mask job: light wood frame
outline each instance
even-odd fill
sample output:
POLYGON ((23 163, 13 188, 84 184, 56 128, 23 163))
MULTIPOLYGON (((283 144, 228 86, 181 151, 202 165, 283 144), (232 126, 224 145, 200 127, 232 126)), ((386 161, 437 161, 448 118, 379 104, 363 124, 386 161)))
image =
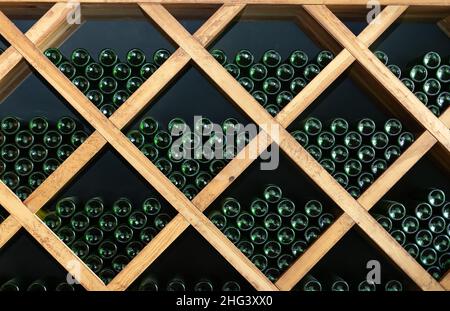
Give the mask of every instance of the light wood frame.
MULTIPOLYGON (((95 131, 80 147, 23 202, 0 181, 0 204, 11 214, 0 226, 0 248, 23 227, 65 268, 70 272, 76 262, 81 269, 77 279, 88 290, 125 290, 191 224, 256 290, 289 290, 356 224, 422 290, 450 290, 450 273, 446 274, 440 282, 433 279, 376 221, 368 212, 433 146, 439 143, 445 151, 444 160, 450 150, 450 110, 437 119, 367 48, 394 22, 410 15, 438 19, 440 27, 448 34, 450 1, 436 0, 379 0, 381 4, 386 6, 374 21, 356 37, 336 16, 354 15, 355 8, 348 5, 366 5, 366 0, 146 0, 139 1, 127 0, 81 0, 86 17, 121 17, 142 10, 179 46, 175 53, 108 119, 54 66, 41 53, 45 48, 60 44, 76 29, 76 25, 68 25, 65 18, 71 9, 65 0, 0 0, 0 34, 12 45, 0 57, 0 101, 8 96, 31 71, 30 66, 45 79, 94 127, 95 131), (108 143, 115 149, 180 213, 106 286, 35 214, 81 171, 108 143), (273 142, 277 143, 287 156, 342 209, 343 213, 273 285, 213 224, 202 212, 273 142), (250 150, 259 150, 250 157, 236 157, 190 202, 120 131, 145 109, 189 62, 193 62, 238 106, 262 129, 258 137, 252 140, 240 153, 248 155, 250 150), (352 64, 355 60, 426 130, 363 194, 358 200, 353 199, 295 140, 285 129, 352 64), (305 14, 316 21, 342 48, 333 61, 273 119, 205 49, 249 5, 254 6, 268 6, 270 14, 305 14), (191 9, 215 13, 192 35, 183 28, 174 16, 188 14, 191 9), (21 33, 3 12, 20 16, 30 16, 47 11, 26 34, 21 33), (288 10, 272 10, 279 6, 287 6, 288 10), (128 9, 119 13, 115 9, 122 6, 128 9), (412 13, 404 14, 409 7, 412 13)), ((249 13, 255 18, 259 13, 249 13)))

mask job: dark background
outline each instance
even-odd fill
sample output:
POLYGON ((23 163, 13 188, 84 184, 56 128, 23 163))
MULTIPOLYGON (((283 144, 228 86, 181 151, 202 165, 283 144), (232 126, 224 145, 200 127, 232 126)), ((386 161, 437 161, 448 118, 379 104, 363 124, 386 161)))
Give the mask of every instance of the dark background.
MULTIPOLYGON (((191 120, 193 116, 201 114, 218 123, 229 117, 234 117, 245 123, 251 121, 210 83, 194 65, 190 66, 156 99, 136 121, 144 115, 151 115, 164 124, 175 116, 191 120)), ((240 282, 244 288, 252 288, 194 229, 190 228, 149 268, 145 275, 156 278, 163 284, 175 277, 182 277, 189 285, 202 278, 210 278, 215 285, 232 279, 240 282)), ((83 199, 98 195, 112 200, 121 196, 128 196, 138 205, 147 195, 156 195, 154 190, 109 146, 57 196, 77 195, 83 199)), ((159 48, 166 48, 174 52, 174 47, 149 21, 88 21, 60 47, 67 56, 74 48, 85 47, 93 56, 106 46, 115 49, 122 58, 129 49, 137 47, 143 50, 149 55, 159 48)), ((244 47, 254 52, 257 59, 268 49, 276 49, 286 58, 293 49, 303 49, 313 58, 321 49, 292 21, 237 21, 211 47, 223 49, 229 57, 244 47)), ((415 289, 413 283, 401 272, 358 230, 352 229, 311 272, 319 278, 326 278, 333 272, 354 283, 364 278, 366 261, 376 258, 382 262, 382 280, 400 279, 408 289, 415 289)), ((339 209, 305 176, 282 153, 280 167, 275 171, 259 171, 258 161, 245 171, 223 196, 238 196, 240 200, 247 201, 259 194, 267 182, 279 183, 291 199, 302 202, 307 198, 319 198, 334 214, 339 214, 339 209)), ((390 63, 395 63, 403 67, 411 60, 430 50, 448 54, 450 50, 450 42, 434 23, 403 22, 395 24, 373 46, 373 50, 380 49, 386 51, 390 57, 390 63)), ((345 72, 302 116, 314 115, 324 120, 339 116, 354 120, 368 116, 379 122, 391 116, 384 108, 356 85, 345 72)), ((29 280, 40 278, 63 280, 66 272, 26 233, 22 231, 0 251, 0 283, 16 276, 29 280)), ((92 130, 80 116, 35 73, 22 83, 15 92, 0 105, 0 118, 11 114, 27 120, 36 115, 44 115, 53 120, 65 115, 76 117, 88 130, 92 130)), ((418 188, 437 186, 445 188, 449 194, 448 175, 428 156, 423 159, 388 193, 388 197, 402 199, 418 188)), ((186 19, 182 24, 193 33, 203 21, 186 19)), ((415 132, 419 126, 410 122, 404 111, 403 115, 395 115, 405 122, 405 127, 415 132)), ((352 21, 345 22, 357 35, 366 23, 352 21)), ((15 21, 23 32, 30 27, 34 21, 15 21)), ((175 210, 166 203, 167 210, 175 210)), ((221 197, 212 206, 219 204, 221 197)))

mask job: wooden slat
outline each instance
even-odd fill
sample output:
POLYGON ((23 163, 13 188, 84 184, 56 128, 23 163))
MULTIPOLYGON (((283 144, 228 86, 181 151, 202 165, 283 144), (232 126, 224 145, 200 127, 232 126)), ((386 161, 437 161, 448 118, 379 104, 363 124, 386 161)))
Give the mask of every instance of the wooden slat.
POLYGON ((359 40, 354 35, 335 15, 324 6, 319 5, 315 6, 307 6, 303 6, 318 22, 356 58, 359 63, 394 96, 403 107, 407 109, 412 116, 418 121, 450 152, 450 130, 431 113, 431 111, 418 100, 416 96, 407 89, 400 80, 395 77, 385 65, 381 63, 371 51, 359 40))
POLYGON ((440 282, 441 285, 448 291, 450 291, 450 271, 448 271, 444 276, 440 282))
MULTIPOLYGON (((43 50, 51 46, 58 46, 76 30, 78 25, 71 25, 67 23, 66 18, 68 12, 70 11, 65 4, 60 3, 55 5, 45 14, 27 31, 26 35, 39 49, 43 50)), ((10 47, 4 51, 0 56, 0 103, 20 85, 23 80, 32 72, 26 61, 24 61, 22 55, 16 51, 14 47, 10 47)))
POLYGON ((446 37, 450 37, 450 16, 446 16, 445 18, 438 22, 438 25, 441 30, 448 36, 446 37))
POLYGON ((386 232, 366 210, 343 189, 325 169, 321 167, 307 151, 299 145, 293 137, 269 115, 243 87, 221 66, 214 59, 167 11, 163 6, 155 4, 140 4, 144 11, 181 47, 188 53, 197 64, 224 92, 268 134, 298 166, 354 220, 363 230, 402 269, 424 290, 442 290, 441 286, 386 232))
POLYGON ((128 140, 126 136, 91 103, 87 99, 44 55, 10 22, 4 14, 0 14, 0 32, 55 89, 125 158, 168 202, 183 215, 186 220, 215 248, 257 289, 274 290, 278 289, 267 278, 267 277, 252 264, 250 260, 243 255, 236 246, 232 243, 213 225, 209 219, 192 204, 177 187, 172 184, 148 158, 128 140))
POLYGON ((53 258, 57 260, 61 265, 69 271, 74 269, 74 265, 76 264, 81 275, 73 275, 87 290, 105 290, 107 289, 103 282, 73 253, 71 249, 60 240, 57 235, 50 230, 39 218, 28 209, 6 185, 2 182, 0 182, 0 203, 13 217, 17 219, 24 228, 40 243, 43 248, 51 254, 53 258))

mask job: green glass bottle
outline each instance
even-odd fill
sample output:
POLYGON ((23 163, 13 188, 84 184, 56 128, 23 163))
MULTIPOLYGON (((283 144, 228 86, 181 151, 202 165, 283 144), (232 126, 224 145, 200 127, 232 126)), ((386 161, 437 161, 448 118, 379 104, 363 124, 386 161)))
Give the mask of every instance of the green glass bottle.
POLYGON ((101 216, 103 214, 104 210, 104 203, 101 197, 95 197, 90 199, 86 202, 84 206, 84 210, 86 214, 89 218, 97 218, 101 216))
POLYGON ((433 216, 428 222, 428 227, 430 231, 434 234, 440 234, 445 230, 446 226, 446 222, 444 218, 440 216, 433 216))
POLYGON ((195 179, 195 184, 198 189, 203 189, 212 179, 212 177, 208 172, 204 171, 200 171, 197 175, 195 179))
POLYGON ((108 118, 112 116, 116 109, 113 104, 105 104, 100 107, 100 112, 108 118))
POLYGON ((290 222, 292 228, 297 231, 302 231, 306 229, 308 225, 309 221, 309 217, 302 213, 297 213, 291 217, 290 222))
POLYGON ((62 141, 62 136, 59 132, 52 130, 46 132, 43 138, 43 142, 45 146, 46 147, 50 149, 55 149, 59 147, 61 145, 62 141))
POLYGON ((250 238, 253 243, 257 245, 258 245, 262 244, 266 242, 268 238, 268 231, 264 228, 260 226, 257 226, 252 229, 250 233, 250 238))
POLYGON ((276 51, 272 49, 271 50, 267 50, 263 55, 261 60, 264 65, 269 68, 275 68, 280 65, 280 64, 282 60, 281 55, 276 51))
POLYGON ((321 202, 317 200, 309 200, 309 201, 305 203, 304 210, 307 216, 309 217, 313 217, 313 218, 317 217, 322 213, 323 209, 321 202))
POLYGON ((345 173, 341 172, 335 172, 332 176, 343 188, 347 188, 349 183, 349 179, 348 177, 345 173))
POLYGON ((59 283, 55 288, 55 291, 58 292, 74 292, 75 290, 75 289, 74 285, 69 284, 65 282, 61 282, 63 283, 59 283))
POLYGON ((15 172, 20 176, 27 176, 33 172, 34 166, 33 162, 30 159, 26 158, 21 158, 17 160, 14 165, 15 172))
POLYGON ((329 174, 333 174, 334 173, 336 168, 335 164, 332 160, 328 158, 323 158, 325 159, 321 159, 320 164, 329 174))
POLYGON ((289 217, 293 215, 296 209, 295 204, 292 200, 285 198, 282 199, 282 200, 278 202, 277 207, 278 214, 283 217, 289 217))
POLYGON ((157 131, 154 137, 153 141, 155 145, 158 149, 164 149, 168 148, 171 144, 172 143, 172 139, 171 135, 167 132, 163 130, 158 130, 160 131, 157 131))
POLYGON ((305 230, 304 235, 305 241, 309 244, 310 244, 320 236, 320 228, 315 226, 310 226, 305 230))
POLYGON ((303 147, 307 147, 309 141, 308 136, 305 132, 298 130, 294 130, 296 131, 291 132, 291 134, 298 143, 303 147))
POLYGON ((427 95, 423 92, 421 91, 417 91, 413 94, 425 105, 427 105, 429 100, 427 95))
POLYGON ((342 163, 346 161, 348 159, 349 155, 349 151, 345 146, 341 145, 336 145, 331 151, 331 159, 336 163, 342 163))
POLYGON ((300 77, 296 77, 291 81, 289 89, 295 95, 296 95, 306 87, 307 83, 304 79, 300 77))
POLYGON ((112 97, 112 102, 114 106, 114 107, 118 108, 126 102, 130 96, 130 94, 125 90, 117 90, 112 97))
POLYGON ((161 230, 171 221, 172 217, 167 214, 163 213, 161 213, 157 215, 154 221, 155 228, 158 230, 161 230))
POLYGON ((199 292, 211 292, 214 290, 213 286, 211 282, 207 280, 203 280, 198 282, 194 285, 194 291, 199 292))
POLYGON ((282 271, 286 270, 292 263, 294 260, 294 258, 289 254, 284 254, 277 258, 277 268, 282 271))
POLYGON ((80 146, 85 142, 88 137, 87 133, 81 130, 77 131, 76 131, 71 135, 70 142, 73 147, 76 148, 80 146))
POLYGON ((136 130, 132 130, 127 133, 127 137, 137 148, 141 148, 143 145, 145 141, 145 137, 144 136, 140 131, 136 130))
POLYGON ((193 185, 189 184, 182 189, 182 193, 190 200, 193 200, 198 193, 199 192, 197 188, 193 185))
POLYGON ((227 71, 233 78, 237 79, 240 77, 241 71, 240 73, 240 68, 236 65, 232 63, 225 65, 225 68, 227 71))
POLYGON ((411 67, 411 68, 409 71, 409 76, 413 82, 418 83, 424 82, 427 78, 428 74, 428 70, 427 69, 424 65, 419 64, 411 67))
POLYGON ((371 145, 376 149, 379 150, 385 149, 388 146, 389 142, 389 138, 387 134, 383 132, 379 131, 377 132, 375 132, 370 138, 371 145))
POLYGON ((350 159, 346 161, 344 165, 344 173, 348 175, 350 177, 354 177, 359 175, 362 171, 362 163, 358 160, 354 159, 350 159))
POLYGON ((357 125, 357 129, 359 133, 360 134, 364 136, 369 136, 373 134, 375 132, 376 126, 374 121, 368 118, 364 118, 360 120, 357 125))
POLYGON ((156 73, 157 67, 152 63, 145 63, 145 65, 144 63, 140 69, 139 74, 139 75, 144 81, 148 79, 155 71, 156 73))
POLYGON ((281 227, 277 232, 277 238, 280 243, 284 245, 288 245, 292 243, 295 239, 295 231, 292 229, 288 227, 281 227))
POLYGON ((126 198, 122 197, 117 200, 113 203, 112 212, 113 210, 114 215, 120 218, 124 218, 129 216, 132 210, 132 204, 130 200, 126 198))
POLYGON ((334 275, 332 278, 331 289, 331 291, 338 291, 340 292, 345 291, 349 291, 349 285, 345 280, 338 276, 334 275))
POLYGON ((237 217, 241 210, 241 208, 240 203, 235 199, 230 197, 224 199, 221 205, 221 207, 223 214, 227 217, 234 218, 232 217, 237 217))
POLYGON ((360 189, 364 190, 370 186, 375 180, 375 179, 374 175, 368 172, 364 172, 360 174, 357 179, 357 184, 360 188, 360 189))
POLYGON ((334 216, 332 214, 328 213, 325 213, 321 214, 318 220, 318 224, 320 229, 323 230, 328 227, 332 224, 334 220, 334 216))
POLYGON ((253 216, 258 217, 263 217, 268 214, 269 208, 268 203, 262 199, 256 198, 257 199, 253 199, 250 206, 250 210, 253 216))
POLYGON ((435 266, 432 266, 428 267, 427 271, 434 279, 439 280, 442 276, 442 271, 439 266, 433 265, 435 266))
POLYGON ((59 167, 60 163, 57 159, 51 158, 48 159, 44 161, 42 168, 43 172, 48 176, 50 175, 59 167))
POLYGON ((145 53, 141 50, 136 48, 129 50, 126 57, 128 65, 132 67, 140 67, 145 63, 146 59, 145 53))
POLYGON ((445 202, 446 198, 444 191, 440 190, 442 189, 435 188, 431 188, 426 190, 426 195, 425 197, 430 205, 434 207, 438 207, 442 206, 445 202))
POLYGON ((64 61, 60 63, 58 67, 59 71, 65 75, 69 80, 72 80, 76 75, 76 69, 71 63, 67 61, 64 61))
POLYGON ((370 163, 374 160, 375 160, 376 153, 375 149, 371 146, 367 145, 363 145, 358 149, 357 154, 358 160, 362 162, 363 163, 370 163))
POLYGON ((407 217, 403 218, 401 225, 403 231, 407 234, 412 234, 416 233, 419 229, 419 221, 416 217, 410 216, 405 216, 407 217))
POLYGON ((449 220, 450 220, 450 202, 447 202, 442 205, 441 214, 445 219, 446 221, 449 220))
POLYGON ((104 101, 104 97, 102 93, 99 91, 95 89, 91 89, 86 93, 86 97, 97 107, 101 107, 104 101))
POLYGON ((96 255, 88 255, 84 260, 85 264, 96 274, 100 272, 103 268, 104 262, 103 264, 103 259, 96 255))
POLYGON ((90 55, 88 51, 86 49, 80 48, 76 48, 71 54, 71 60, 73 65, 79 68, 83 68, 87 66, 91 61, 92 60, 90 55))
POLYGON ((157 160, 156 159, 155 165, 164 175, 168 176, 171 174, 173 167, 172 163, 166 158, 164 157, 162 157, 157 160))
POLYGON ((249 70, 249 76, 253 81, 258 82, 262 81, 267 77, 268 73, 267 67, 261 63, 256 63, 251 66, 249 70))
POLYGON ((422 85, 422 91, 429 97, 437 96, 441 90, 442 87, 440 81, 434 78, 429 78, 431 79, 427 79, 422 85))
POLYGON ((238 282, 232 281, 226 281, 228 282, 224 283, 221 289, 222 291, 227 292, 236 292, 241 291, 241 287, 238 282))
POLYGON ((296 50, 292 52, 289 58, 289 64, 295 68, 295 69, 299 69, 305 67, 308 62, 308 56, 304 51, 298 50, 296 50))
POLYGON ((262 271, 266 269, 268 265, 268 258, 261 254, 256 254, 250 258, 252 262, 258 269, 262 271))
POLYGON ((429 203, 423 202, 421 202, 417 204, 415 208, 415 214, 418 219, 422 221, 429 220, 431 217, 433 213, 433 211, 432 207, 429 203))
POLYGON ((117 253, 118 249, 117 245, 113 242, 109 240, 104 240, 99 246, 97 250, 99 257, 104 260, 109 260, 113 258, 117 253))
POLYGON ((178 279, 174 279, 170 281, 169 281, 166 288, 167 291, 172 291, 176 292, 185 291, 186 289, 185 283, 182 280, 178 279))
POLYGON ((98 63, 94 62, 86 66, 85 70, 84 71, 84 76, 90 81, 97 81, 102 78, 104 74, 104 70, 102 66, 98 63))
POLYGON ((391 292, 389 291, 403 291, 403 287, 402 283, 397 280, 389 280, 385 285, 385 291, 391 292))
POLYGON ((269 281, 274 282, 276 282, 280 276, 281 274, 280 270, 276 268, 269 268, 265 270, 264 273, 269 280, 269 281))
POLYGON ((105 76, 99 81, 98 86, 98 88, 103 94, 108 95, 112 94, 117 90, 118 86, 117 80, 110 76, 105 76))
POLYGON ((143 212, 139 211, 133 211, 128 218, 128 224, 132 229, 136 230, 140 230, 146 226, 147 222, 147 217, 143 212))
MULTIPOLYGON (((141 242, 137 241, 133 241, 129 243, 128 243, 125 248, 125 251, 128 257, 128 258, 132 259, 139 254, 139 253, 143 248, 144 246, 141 242)), ((142 235, 142 230, 141 233, 142 235)))
POLYGON ((437 52, 431 51, 422 56, 422 63, 426 68, 431 69, 436 69, 440 66, 441 62, 441 58, 439 54, 437 52))
POLYGON ((44 55, 56 66, 60 66, 59 65, 64 59, 63 55, 62 54, 58 48, 49 48, 44 51, 44 55))
POLYGON ((64 219, 69 218, 73 216, 77 208, 77 201, 75 197, 67 197, 60 200, 56 203, 55 211, 58 216, 64 219))
POLYGON ((307 244, 306 242, 301 240, 298 240, 292 244, 291 248, 291 252, 294 257, 297 257, 304 253, 307 248, 307 244))
POLYGON ((171 52, 166 49, 159 49, 155 51, 153 55, 153 61, 155 64, 155 65, 159 67, 160 66, 171 56, 171 52))
POLYGON ((388 65, 389 59, 388 55, 385 52, 377 50, 377 51, 374 52, 374 53, 378 60, 379 60, 386 66, 388 65))
POLYGON ((343 118, 334 118, 330 123, 330 128, 329 126, 331 133, 332 133, 337 136, 342 136, 346 134, 348 132, 349 126, 348 122, 343 118))
POLYGON ((22 282, 18 279, 10 279, 10 280, 4 283, 0 286, 0 292, 19 292, 24 289, 23 286, 22 282))
POLYGON ((280 108, 276 105, 274 104, 269 104, 264 107, 267 112, 273 117, 274 117, 280 112, 280 108))
POLYGON ((418 256, 420 251, 419 247, 414 243, 409 243, 405 245, 404 244, 404 248, 413 258, 417 259, 418 256))
POLYGON ((344 140, 345 147, 352 150, 355 149, 359 148, 362 144, 362 137, 359 133, 354 131, 350 131, 345 135, 344 140))
POLYGON ((415 236, 415 243, 420 247, 425 248, 431 245, 433 240, 433 235, 431 231, 424 229, 422 229, 418 231, 415 236))
POLYGON ((275 185, 270 184, 264 187, 263 196, 265 200, 269 203, 277 203, 281 200, 282 196, 282 192, 281 188, 275 185))
POLYGON ((263 81, 262 88, 265 93, 269 95, 274 95, 278 93, 281 89, 281 81, 274 77, 268 77, 263 81))
POLYGON ((99 53, 98 60, 100 64, 110 70, 118 61, 118 57, 115 51, 111 49, 107 48, 105 49, 104 49, 99 53))
POLYGON ((273 213, 269 213, 265 216, 264 221, 264 226, 267 230, 271 231, 275 231, 279 229, 282 225, 282 221, 281 217, 277 214, 273 213))
POLYGON ((302 127, 306 134, 307 134, 310 136, 314 136, 319 134, 322 130, 322 123, 318 118, 312 117, 310 117, 301 122, 302 127))
POLYGON ((323 150, 327 150, 332 148, 335 144, 335 136, 330 132, 326 131, 322 131, 317 137, 317 145, 323 150))
POLYGON ((306 275, 300 282, 300 289, 303 291, 312 291, 310 292, 322 291, 322 286, 320 282, 317 279, 310 275, 306 275))
POLYGON ((143 84, 143 80, 140 77, 134 76, 130 78, 129 78, 126 83, 126 90, 131 94, 138 90, 138 88, 143 84))
POLYGON ((425 248, 421 250, 419 257, 420 263, 426 266, 430 266, 434 265, 437 261, 438 259, 438 255, 436 251, 432 248, 425 248))
POLYGON ((400 150, 404 150, 408 147, 413 143, 415 139, 413 134, 409 132, 402 132, 398 137, 397 141, 397 145, 402 149, 400 150))
POLYGON ((225 166, 225 162, 223 160, 215 159, 214 161, 213 159, 209 165, 209 172, 214 176, 218 174, 225 166))
POLYGON ((400 230, 392 230, 394 231, 390 232, 391 236, 401 245, 403 246, 406 242, 406 236, 404 232, 400 230))
MULTIPOLYGON (((187 180, 185 176, 179 172, 177 171, 173 171, 169 176, 169 180, 179 189, 181 189, 185 187, 187 180)), ((202 184, 204 183, 200 181, 199 183, 202 184)), ((202 187, 198 187, 199 189, 202 187)), ((196 180, 197 182, 197 177, 196 180)))
POLYGON ((14 138, 15 143, 17 147, 18 147, 21 149, 26 149, 30 147, 33 144, 34 140, 34 136, 30 131, 26 130, 22 130, 18 132, 17 132, 14 138))
POLYGON ((58 148, 56 152, 57 158, 62 162, 66 160, 74 151, 74 149, 71 145, 65 144, 64 144, 59 147, 58 148))
POLYGON ((33 191, 32 189, 26 186, 20 186, 16 188, 15 193, 17 196, 21 201, 25 201, 31 194, 33 191))
POLYGON ((72 79, 72 84, 76 86, 83 94, 87 93, 90 87, 90 83, 88 79, 86 77, 82 76, 76 76, 76 77, 72 79))
POLYGON ((70 224, 72 229, 77 232, 82 232, 86 230, 89 226, 90 222, 89 218, 84 212, 78 212, 73 215, 70 220, 70 224))
POLYGON ((126 244, 130 242, 133 238, 134 233, 132 229, 129 226, 125 225, 119 225, 114 231, 114 235, 115 241, 121 244, 126 244))
POLYGON ((324 68, 334 59, 334 55, 331 51, 325 50, 323 50, 318 53, 315 59, 317 64, 322 68, 324 68))
POLYGON ((67 226, 62 226, 64 227, 59 228, 57 232, 56 233, 57 235, 65 244, 70 246, 75 240, 76 238, 76 234, 74 230, 67 226))
POLYGON ((210 52, 210 53, 215 59, 218 62, 223 66, 225 66, 227 63, 227 57, 224 51, 220 49, 212 49, 210 52))
POLYGON ((224 230, 227 224, 227 219, 224 215, 219 212, 214 212, 216 213, 212 213, 209 217, 212 223, 220 230, 224 230))
POLYGON ((282 251, 282 247, 280 243, 276 241, 269 241, 265 243, 263 247, 263 251, 266 257, 272 259, 279 257, 282 251))
POLYGON ((99 272, 98 276, 102 281, 104 284, 108 284, 112 281, 116 274, 116 272, 111 269, 105 268, 99 272))
POLYGON ((62 221, 61 217, 60 217, 54 212, 49 212, 45 217, 43 221, 52 231, 56 231, 61 227, 62 221))
POLYGON ((139 238, 142 243, 147 244, 157 235, 157 231, 154 227, 148 226, 143 229, 142 229, 140 233, 139 238))
POLYGON ((303 73, 303 75, 306 80, 306 81, 310 81, 314 79, 320 72, 321 71, 320 67, 315 64, 309 64, 304 68, 303 73))
POLYGON ((47 119, 43 117, 35 117, 31 119, 29 123, 29 129, 33 135, 40 135, 44 134, 47 130, 49 125, 47 119))
POLYGON ((100 244, 103 241, 104 235, 103 231, 99 228, 95 227, 89 227, 84 233, 83 238, 86 243, 91 246, 96 246, 100 244))
POLYGON ((401 81, 411 92, 414 92, 416 88, 416 86, 413 80, 412 80, 408 78, 402 78, 401 81))
POLYGON ((282 91, 277 95, 276 100, 276 102, 277 106, 281 109, 288 105, 293 99, 294 98, 291 92, 287 91, 282 91))
POLYGON ((387 135, 391 136, 395 136, 400 135, 400 134, 402 131, 402 123, 397 119, 388 119, 384 124, 384 131, 387 135))
POLYGON ((1 121, 1 129, 5 135, 13 135, 17 133, 20 129, 21 125, 19 120, 17 118, 8 116, 9 117, 4 117, 1 121))
POLYGON ((276 68, 276 76, 280 81, 284 82, 288 82, 294 78, 295 72, 294 68, 290 65, 285 63, 280 65, 276 68))
POLYGON ((111 266, 115 272, 119 272, 122 271, 129 262, 129 258, 127 256, 123 255, 118 255, 114 257, 111 262, 111 266))
POLYGON ((70 247, 74 254, 81 259, 84 259, 89 253, 89 251, 90 249, 88 244, 81 240, 76 240, 78 241, 73 242, 70 247))
POLYGON ((240 241, 241 235, 240 231, 237 228, 233 227, 228 227, 223 230, 224 235, 234 244, 236 244, 240 241))
POLYGON ((387 66, 389 70, 390 70, 393 75, 399 79, 401 78, 402 72, 399 66, 398 66, 394 64, 390 64, 387 66))
POLYGON ((376 291, 376 287, 375 283, 370 283, 366 280, 362 280, 358 285, 358 291, 360 292, 364 292, 371 291, 369 292, 376 291))
POLYGON ((436 235, 433 241, 433 248, 440 253, 444 253, 448 251, 450 248, 450 240, 449 236, 444 234, 436 235))
POLYGON ((443 65, 439 67, 436 72, 436 78, 442 83, 446 83, 450 82, 450 66, 448 65, 443 65))

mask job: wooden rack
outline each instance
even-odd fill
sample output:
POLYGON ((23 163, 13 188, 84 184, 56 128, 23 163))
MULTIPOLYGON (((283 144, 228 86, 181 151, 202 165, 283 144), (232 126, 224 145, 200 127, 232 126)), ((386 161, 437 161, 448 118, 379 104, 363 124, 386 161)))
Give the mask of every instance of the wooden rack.
POLYGON ((362 12, 366 5, 367 0, 85 0, 81 0, 83 18, 122 17, 137 16, 143 11, 180 47, 108 120, 41 52, 48 47, 60 45, 78 26, 66 23, 66 16, 72 10, 65 0, 0 0, 0 33, 11 45, 0 57, 0 101, 8 96, 31 71, 30 66, 52 85, 95 129, 94 133, 51 175, 23 202, 1 182, 0 185, 0 204, 11 214, 0 226, 0 248, 23 227, 70 273, 75 261, 82 268, 78 280, 88 290, 126 290, 187 227, 192 226, 257 290, 289 290, 356 224, 422 290, 450 290, 450 273, 446 274, 440 282, 432 278, 377 222, 368 212, 433 146, 439 143, 447 162, 450 149, 450 110, 437 118, 380 62, 368 48, 386 29, 400 18, 425 18, 438 22, 444 32, 449 33, 450 0, 379 0, 384 9, 357 37, 341 22, 338 16, 352 16, 362 12), (36 212, 46 204, 86 166, 108 143, 114 148, 178 211, 178 215, 106 286, 37 216, 36 212), (289 158, 342 209, 343 213, 274 284, 213 225, 203 212, 272 142, 276 142, 289 158), (241 153, 256 149, 260 152, 252 157, 236 157, 190 202, 120 131, 146 108, 189 62, 193 62, 238 106, 263 130, 241 153), (382 86, 384 90, 425 129, 409 148, 363 194, 358 200, 354 199, 295 140, 285 129, 356 60, 382 86), (333 37, 329 45, 340 45, 336 58, 273 119, 258 102, 210 55, 206 48, 237 16, 264 17, 296 17, 302 20, 311 19, 322 27, 317 33, 333 37), (214 11, 211 16, 192 36, 173 16, 207 16, 214 11), (23 34, 6 16, 40 16, 45 13, 27 33, 23 34))

